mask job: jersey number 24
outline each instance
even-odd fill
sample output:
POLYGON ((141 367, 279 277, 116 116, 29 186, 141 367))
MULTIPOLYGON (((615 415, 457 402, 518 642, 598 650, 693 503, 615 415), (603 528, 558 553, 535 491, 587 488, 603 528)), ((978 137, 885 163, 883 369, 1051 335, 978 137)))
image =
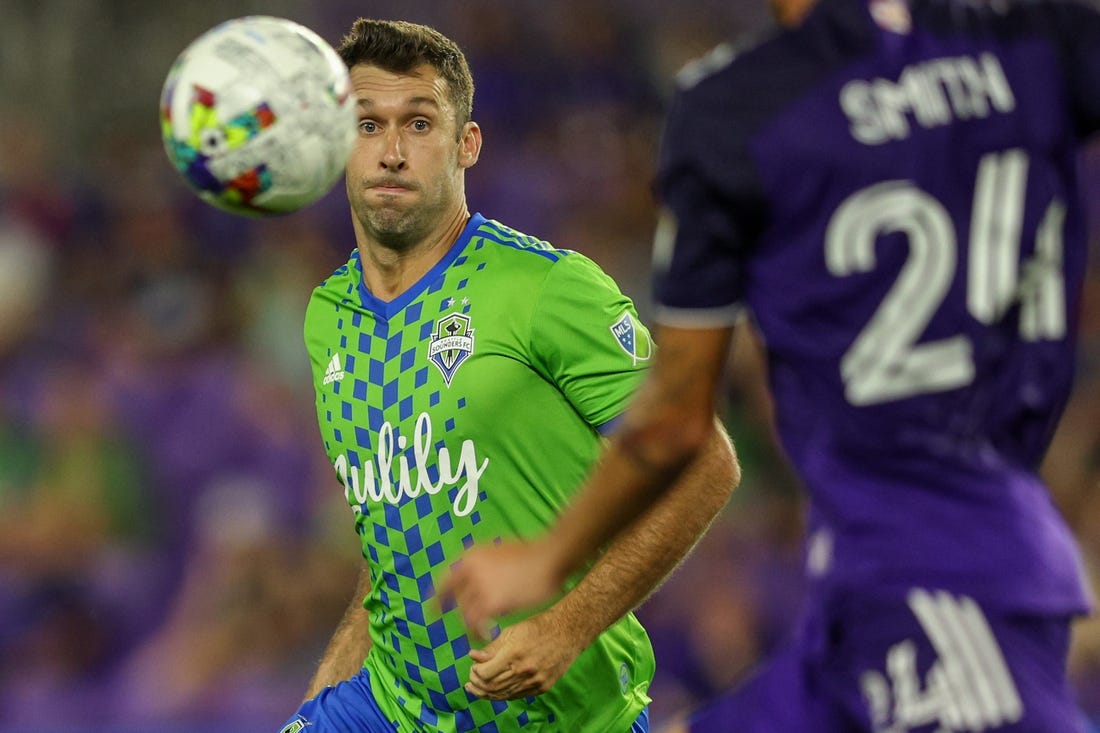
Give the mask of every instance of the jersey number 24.
MULTIPOLYGON (((835 212, 826 233, 825 253, 828 270, 836 277, 871 271, 875 266, 875 243, 879 235, 900 232, 908 237, 909 252, 898 277, 839 364, 847 400, 854 405, 868 405, 963 387, 975 378, 971 341, 963 334, 917 344, 954 280, 958 261, 954 222, 941 202, 908 180, 882 182, 858 191, 843 202, 835 212)), ((966 288, 968 313, 984 324, 994 324, 1016 300, 1020 303, 1019 330, 1024 341, 1064 338, 1066 330, 1066 307, 1062 268, 1065 204, 1056 198, 1049 204, 1036 231, 1034 255, 1021 264, 1019 252, 1029 158, 1024 151, 1016 149, 984 155, 978 166, 971 216, 966 288)))

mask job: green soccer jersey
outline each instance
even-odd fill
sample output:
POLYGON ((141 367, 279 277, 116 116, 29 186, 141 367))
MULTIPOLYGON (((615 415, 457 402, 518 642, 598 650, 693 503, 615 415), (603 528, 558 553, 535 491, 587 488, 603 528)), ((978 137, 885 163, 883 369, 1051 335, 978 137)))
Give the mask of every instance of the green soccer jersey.
POLYGON ((585 650, 551 692, 509 703, 474 699, 462 689, 470 668, 468 632, 457 609, 442 613, 431 600, 435 579, 472 544, 539 534, 562 511, 601 449, 600 432, 623 412, 646 367, 653 346, 630 301, 592 261, 475 215, 449 253, 408 291, 392 302, 379 301, 364 286, 358 253, 314 291, 307 310, 305 336, 312 365, 321 435, 353 513, 372 587, 364 603, 370 617, 372 648, 365 662, 379 707, 400 731, 557 731, 626 732, 645 705, 655 666, 650 641, 632 613, 614 625, 585 650))

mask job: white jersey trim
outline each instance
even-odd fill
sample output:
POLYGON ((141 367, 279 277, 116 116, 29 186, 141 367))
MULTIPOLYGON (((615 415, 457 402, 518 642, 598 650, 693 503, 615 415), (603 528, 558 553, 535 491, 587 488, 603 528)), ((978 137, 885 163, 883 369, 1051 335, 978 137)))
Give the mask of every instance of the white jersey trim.
POLYGON ((655 312, 655 321, 662 325, 678 328, 695 329, 716 328, 734 325, 745 316, 745 307, 740 303, 736 303, 718 308, 702 309, 694 309, 676 308, 658 305, 655 312))

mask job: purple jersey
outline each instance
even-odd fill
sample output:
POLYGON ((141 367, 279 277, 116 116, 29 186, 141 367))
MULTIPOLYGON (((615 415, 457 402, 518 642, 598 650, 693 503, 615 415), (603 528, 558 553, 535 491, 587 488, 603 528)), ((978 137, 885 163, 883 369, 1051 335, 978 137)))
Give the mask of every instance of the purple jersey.
POLYGON ((864 594, 805 618, 796 645, 781 650, 734 691, 715 700, 691 717, 691 733, 871 733, 993 733, 1083 733, 1086 729, 1063 673, 1070 634, 1066 619, 1012 614, 988 616, 971 598, 914 587, 902 598, 864 594))
POLYGON ((1085 137, 1100 129, 1100 15, 1071 1, 822 0, 803 24, 740 52, 723 46, 683 75, 663 141, 658 187, 668 213, 656 246, 658 321, 675 326, 729 325, 747 307, 765 338, 780 435, 812 498, 809 565, 824 590, 927 585, 966 592, 991 608, 1061 613, 1084 610, 1089 604, 1072 538, 1036 472, 1071 386, 1086 242, 1074 155, 1085 137))

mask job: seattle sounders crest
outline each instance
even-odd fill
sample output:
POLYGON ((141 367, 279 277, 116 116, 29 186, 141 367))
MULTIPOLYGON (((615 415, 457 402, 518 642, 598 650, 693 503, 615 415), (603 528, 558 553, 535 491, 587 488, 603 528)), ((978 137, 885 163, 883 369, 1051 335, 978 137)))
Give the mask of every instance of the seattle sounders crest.
POLYGON ((474 344, 473 337, 474 333, 469 316, 461 313, 452 313, 438 320, 430 341, 428 351, 429 360, 438 367, 448 387, 449 387, 457 369, 472 353, 474 344))

